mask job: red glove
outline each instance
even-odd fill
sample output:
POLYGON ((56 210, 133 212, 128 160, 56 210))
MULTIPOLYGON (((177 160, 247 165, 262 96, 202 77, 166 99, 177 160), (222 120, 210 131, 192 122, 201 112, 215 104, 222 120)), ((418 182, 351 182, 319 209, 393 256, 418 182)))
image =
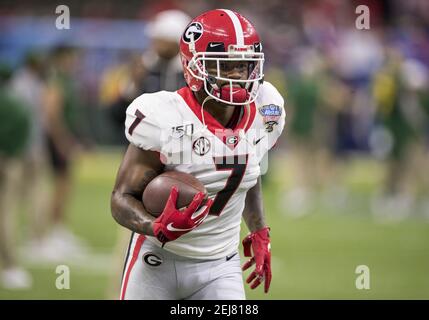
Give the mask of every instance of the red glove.
POLYGON ((264 227, 264 228, 254 232, 245 237, 242 242, 244 250, 244 257, 253 257, 243 265, 242 270, 246 270, 254 264, 256 263, 256 267, 255 269, 246 280, 247 284, 253 281, 251 285, 251 289, 255 289, 264 280, 264 290, 266 294, 269 289, 272 276, 271 269, 271 254, 270 252, 269 227, 264 227), (251 254, 251 248, 252 246, 253 256, 251 254))
POLYGON ((164 244, 169 241, 172 241, 194 229, 202 223, 208 214, 213 201, 212 199, 208 199, 205 205, 200 208, 199 207, 204 199, 204 193, 201 192, 195 195, 192 201, 187 208, 180 210, 176 209, 176 205, 178 194, 178 189, 173 186, 165 207, 161 215, 154 220, 153 225, 153 232, 157 239, 164 244))

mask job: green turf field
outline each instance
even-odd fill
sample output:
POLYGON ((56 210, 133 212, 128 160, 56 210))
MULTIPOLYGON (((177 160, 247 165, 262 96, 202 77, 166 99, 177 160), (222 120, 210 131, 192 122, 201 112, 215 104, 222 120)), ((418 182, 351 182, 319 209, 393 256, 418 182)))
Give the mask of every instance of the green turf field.
MULTIPOLYGON (((429 299, 429 220, 421 216, 412 217, 399 222, 383 223, 375 222, 368 210, 368 198, 379 177, 379 166, 370 161, 358 160, 350 165, 345 179, 351 193, 344 208, 336 209, 322 203, 313 207, 311 213, 297 218, 287 214, 281 204, 281 184, 287 181, 288 173, 277 170, 271 178, 265 180, 264 195, 268 223, 272 228, 273 279, 270 294, 264 295, 261 287, 254 291, 247 289, 247 298, 255 299, 429 299), (358 290, 355 286, 355 268, 359 265, 367 265, 370 270, 370 290, 358 290)), ((111 298, 113 270, 123 267, 112 256, 120 229, 111 218, 109 206, 110 193, 121 156, 119 151, 99 151, 93 154, 82 156, 76 166, 76 181, 69 209, 69 219, 71 228, 91 245, 92 251, 87 259, 63 262, 70 267, 70 290, 56 290, 56 264, 38 264, 26 262, 34 277, 34 288, 28 291, 8 291, 0 289, 0 299, 100 299, 111 298)))

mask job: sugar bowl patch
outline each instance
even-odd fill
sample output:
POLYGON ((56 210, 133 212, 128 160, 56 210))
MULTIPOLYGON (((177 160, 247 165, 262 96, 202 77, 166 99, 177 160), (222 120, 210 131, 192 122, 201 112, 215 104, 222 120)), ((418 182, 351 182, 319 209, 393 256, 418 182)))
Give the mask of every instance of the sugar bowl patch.
POLYGON ((282 109, 278 105, 272 104, 268 104, 270 105, 265 105, 259 108, 259 113, 262 115, 265 127, 266 132, 272 132, 275 125, 277 125, 282 113, 282 109))

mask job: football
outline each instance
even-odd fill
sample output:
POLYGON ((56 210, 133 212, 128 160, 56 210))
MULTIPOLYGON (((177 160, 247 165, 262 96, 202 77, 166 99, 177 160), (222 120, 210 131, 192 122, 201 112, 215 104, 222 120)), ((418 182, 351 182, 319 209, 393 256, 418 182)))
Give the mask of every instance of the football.
POLYGON ((176 171, 167 171, 157 176, 148 184, 143 193, 142 199, 145 209, 153 216, 157 217, 162 213, 171 191, 172 186, 176 186, 178 189, 178 197, 176 205, 178 209, 188 206, 191 202, 193 198, 198 192, 202 192, 205 194, 205 198, 202 203, 203 205, 207 199, 208 195, 207 191, 203 184, 196 178, 190 174, 176 171))

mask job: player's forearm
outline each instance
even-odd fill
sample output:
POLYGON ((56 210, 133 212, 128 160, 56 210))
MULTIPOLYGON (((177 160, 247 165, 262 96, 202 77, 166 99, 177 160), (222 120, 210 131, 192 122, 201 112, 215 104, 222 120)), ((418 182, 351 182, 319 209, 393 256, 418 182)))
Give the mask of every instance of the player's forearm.
POLYGON ((153 236, 153 229, 152 222, 156 219, 148 213, 147 213, 141 201, 140 201, 130 194, 122 193, 116 190, 114 190, 112 194, 111 201, 111 207, 112 215, 117 222, 121 225, 137 233, 142 234, 153 236))
POLYGON ((266 226, 265 221, 265 217, 263 209, 263 203, 262 194, 261 181, 259 177, 257 183, 257 184, 248 191, 245 202, 245 207, 242 215, 245 222, 248 228, 252 232, 258 230, 266 226))

